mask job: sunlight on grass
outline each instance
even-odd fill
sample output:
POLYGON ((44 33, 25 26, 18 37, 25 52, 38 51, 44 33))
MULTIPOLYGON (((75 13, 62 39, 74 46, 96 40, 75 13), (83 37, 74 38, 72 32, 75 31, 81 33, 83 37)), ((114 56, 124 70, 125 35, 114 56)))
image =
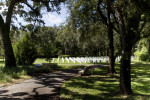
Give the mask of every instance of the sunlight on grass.
MULTIPOLYGON (((107 67, 103 67, 98 69, 96 69, 93 71, 89 71, 89 74, 93 74, 90 76, 75 77, 63 84, 61 91, 61 97, 63 98, 67 98, 75 100, 123 100, 150 100, 150 69, 149 65, 144 64, 142 64, 146 62, 136 62, 136 65, 132 65, 131 68, 131 84, 134 95, 129 96, 119 95, 115 93, 118 91, 119 85, 119 66, 121 65, 116 65, 115 67, 117 74, 113 75, 108 75, 107 72, 108 68, 107 67)), ((64 64, 67 64, 65 65, 61 65, 62 63, 62 59, 60 59, 60 63, 58 63, 58 67, 55 69, 50 68, 52 67, 44 66, 40 67, 34 66, 19 66, 18 68, 10 69, 4 68, 4 61, 0 60, 0 66, 2 63, 2 66, 0 68, 0 83, 10 83, 15 79, 19 79, 25 77, 31 76, 39 73, 50 73, 52 69, 53 70, 65 70, 77 68, 83 68, 86 66, 77 65, 66 65, 69 63, 65 60, 64 64)), ((42 58, 37 58, 34 64, 36 64, 49 63, 49 62, 42 58)), ((52 63, 56 63, 58 59, 55 59, 55 62, 54 62, 51 60, 52 63)), ((71 64, 74 62, 70 62, 70 64, 71 64)))
POLYGON ((61 96, 65 98, 69 98, 79 100, 77 99, 88 100, 93 100, 104 99, 106 95, 111 95, 112 91, 116 91, 115 88, 117 88, 118 84, 117 80, 112 79, 109 77, 107 77, 109 79, 105 79, 106 77, 101 77, 90 76, 90 77, 86 78, 88 77, 81 77, 73 78, 67 82, 62 86, 61 96), (104 82, 107 81, 109 82, 104 82), (110 82, 113 81, 115 82, 110 82), (99 95, 102 94, 104 95, 99 95))
POLYGON ((134 60, 133 59, 132 64, 150 64, 150 62, 145 61, 141 61, 137 59, 138 60, 134 60))
POLYGON ((0 57, 0 66, 4 66, 4 59, 1 59, 0 57))
POLYGON ((148 65, 133 65, 132 68, 132 73, 134 73, 136 74, 132 76, 132 84, 133 92, 136 93, 146 95, 150 95, 150 73, 149 75, 150 66, 148 65))
MULTIPOLYGON (((58 70, 68 70, 69 69, 83 68, 84 69, 84 67, 87 67, 84 65, 81 66, 81 65, 58 65, 58 70)), ((88 66, 88 65, 87 66, 88 66)))
POLYGON ((116 68, 118 74, 111 76, 106 73, 107 71, 107 67, 104 67, 100 69, 96 69, 93 71, 88 73, 92 73, 92 76, 85 76, 72 78, 72 79, 63 84, 61 92, 61 97, 65 99, 66 98, 76 100, 117 100, 150 100, 150 76, 149 72, 150 68, 149 65, 132 65, 131 69, 132 85, 132 89, 134 93, 134 95, 129 96, 119 95, 115 93, 118 91, 119 81, 119 65, 117 65, 116 68))
POLYGON ((46 63, 50 63, 47 61, 43 58, 37 58, 33 64, 39 64, 46 63))

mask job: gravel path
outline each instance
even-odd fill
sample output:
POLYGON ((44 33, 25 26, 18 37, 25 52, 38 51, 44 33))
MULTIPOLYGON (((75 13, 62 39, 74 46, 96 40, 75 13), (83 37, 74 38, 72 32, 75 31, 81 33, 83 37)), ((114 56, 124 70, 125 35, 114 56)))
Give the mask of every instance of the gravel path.
POLYGON ((27 80, 26 80, 22 82, 11 86, 3 87, 0 88, 0 100, 59 100, 60 90, 61 87, 64 82, 77 74, 80 69, 75 69, 73 70, 69 70, 65 72, 63 71, 58 71, 46 74, 44 74, 40 76, 27 80))

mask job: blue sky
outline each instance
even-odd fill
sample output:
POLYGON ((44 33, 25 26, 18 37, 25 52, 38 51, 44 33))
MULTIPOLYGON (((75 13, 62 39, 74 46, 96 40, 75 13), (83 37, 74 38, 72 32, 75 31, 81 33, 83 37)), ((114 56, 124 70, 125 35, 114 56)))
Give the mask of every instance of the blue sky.
MULTIPOLYGON (((69 16, 68 12, 67 14, 67 9, 64 4, 61 4, 61 7, 60 14, 59 14, 55 12, 47 12, 43 14, 43 18, 42 19, 44 20, 45 24, 45 26, 55 26, 53 25, 59 26, 60 24, 65 22, 68 15, 69 16)), ((18 16, 17 19, 18 17, 18 22, 21 22, 22 24, 26 24, 23 20, 23 19, 19 17, 19 14, 18 16)), ((4 9, 3 7, 0 11, 0 15, 4 9)), ((16 22, 15 22, 16 24, 18 23, 16 22)))
POLYGON ((59 14, 55 12, 51 12, 44 14, 43 13, 43 18, 42 19, 44 20, 45 24, 45 26, 51 26, 56 25, 57 26, 61 24, 62 23, 64 23, 68 15, 69 16, 68 12, 67 14, 67 7, 66 9, 65 4, 64 6, 62 3, 61 8, 60 14, 59 14))

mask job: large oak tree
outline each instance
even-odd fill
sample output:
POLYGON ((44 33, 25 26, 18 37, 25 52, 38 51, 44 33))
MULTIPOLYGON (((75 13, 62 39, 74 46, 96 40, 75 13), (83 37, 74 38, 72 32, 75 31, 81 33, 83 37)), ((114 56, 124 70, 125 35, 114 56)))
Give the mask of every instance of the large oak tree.
POLYGON ((2 6, 6 6, 8 7, 4 9, 8 9, 2 14, 4 15, 0 14, 0 32, 2 39, 4 51, 5 57, 5 66, 8 67, 16 67, 16 62, 12 46, 10 38, 10 30, 12 23, 12 18, 18 19, 16 18, 16 14, 18 14, 21 16, 19 17, 24 17, 25 21, 29 21, 31 23, 33 21, 35 22, 40 21, 41 16, 41 12, 42 8, 46 8, 48 12, 49 11, 59 11, 60 9, 59 5, 61 4, 59 3, 65 0, 7 0, 5 1, 1 1, 0 3, 2 6), (30 11, 26 11, 24 8, 26 7, 30 9, 30 11))
MULTIPOLYGON (((99 9, 104 3, 107 3, 109 6, 109 3, 111 3, 110 8, 111 6, 111 14, 113 18, 114 16, 115 22, 116 23, 112 25, 113 29, 120 29, 117 31, 120 35, 121 45, 122 52, 121 57, 120 74, 120 79, 119 92, 122 94, 132 94, 131 83, 131 77, 130 73, 131 67, 131 59, 132 49, 135 44, 140 38, 140 36, 145 25, 147 21, 145 20, 147 19, 141 16, 145 16, 145 12, 143 12, 140 8, 144 6, 139 7, 136 5, 140 2, 142 2, 142 4, 147 4, 148 6, 147 2, 146 2, 142 0, 138 0, 138 2, 133 0, 134 1, 128 0, 111 0, 111 2, 105 2, 110 0, 99 0, 98 5, 99 9)), ((104 9, 107 10, 108 6, 104 9)), ((101 17, 103 17, 102 14, 101 17)), ((101 10, 100 8, 99 10, 101 10)))

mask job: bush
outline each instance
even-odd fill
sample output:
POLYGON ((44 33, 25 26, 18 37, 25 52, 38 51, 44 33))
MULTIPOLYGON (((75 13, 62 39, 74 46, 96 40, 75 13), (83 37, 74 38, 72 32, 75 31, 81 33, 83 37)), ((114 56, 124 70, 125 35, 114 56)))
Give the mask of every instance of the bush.
POLYGON ((140 60, 143 61, 150 61, 150 55, 148 54, 141 54, 139 57, 140 60))
POLYGON ((14 47, 14 51, 16 59, 17 64, 22 65, 30 65, 34 62, 37 57, 37 52, 33 42, 32 41, 29 34, 25 33, 25 34, 21 40, 22 41, 17 42, 14 47))

